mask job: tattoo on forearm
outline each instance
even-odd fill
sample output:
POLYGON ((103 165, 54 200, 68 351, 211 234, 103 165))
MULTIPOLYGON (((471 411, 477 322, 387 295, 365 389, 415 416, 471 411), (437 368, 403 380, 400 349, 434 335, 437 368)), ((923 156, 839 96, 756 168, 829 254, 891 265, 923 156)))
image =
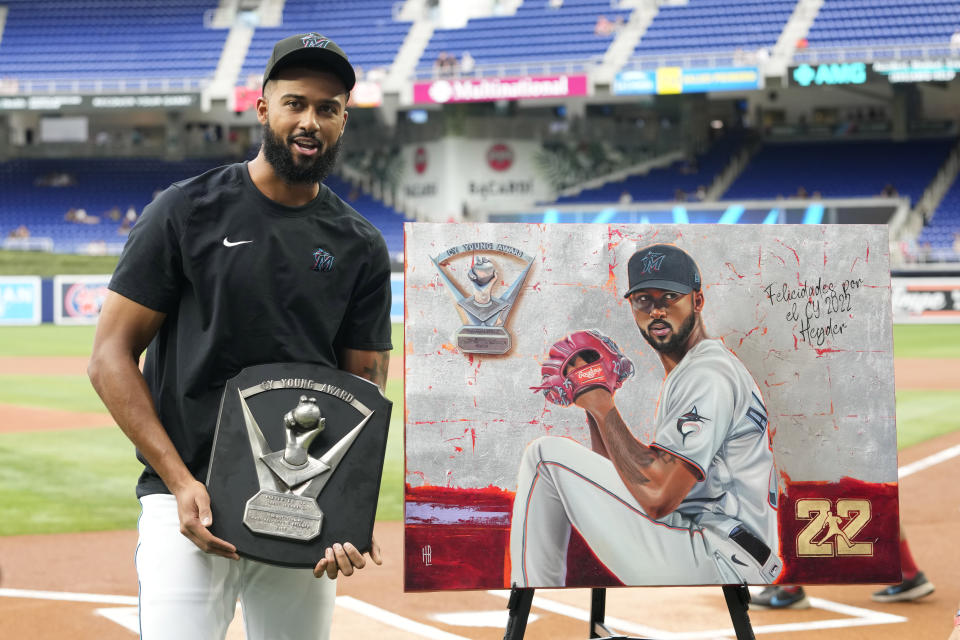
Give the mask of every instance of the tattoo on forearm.
POLYGON ((376 353, 371 362, 364 366, 362 371, 359 375, 370 380, 384 390, 387 378, 389 362, 389 352, 376 353))

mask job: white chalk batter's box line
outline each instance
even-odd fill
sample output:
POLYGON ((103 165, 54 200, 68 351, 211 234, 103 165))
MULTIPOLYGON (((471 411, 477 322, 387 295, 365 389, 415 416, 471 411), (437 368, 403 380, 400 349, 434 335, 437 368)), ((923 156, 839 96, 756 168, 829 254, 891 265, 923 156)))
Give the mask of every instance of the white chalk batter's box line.
MULTIPOLYGON (((908 622, 906 617, 899 616, 810 597, 811 606, 850 617, 799 623, 753 626, 754 634, 780 633, 908 622)), ((121 608, 99 608, 96 613, 134 632, 138 632, 137 597, 12 589, 0 589, 0 597, 25 598, 62 601, 128 605, 121 608)), ((470 639, 434 628, 348 596, 337 596, 337 605, 386 625, 433 640, 466 640, 470 639)), ((735 637, 734 629, 721 629, 691 632, 672 632, 609 616, 605 620, 606 626, 621 632, 658 638, 660 640, 706 640, 735 637)), ((532 607, 585 622, 590 620, 590 611, 535 595, 532 607)), ((509 598, 509 591, 487 591, 487 593, 505 600, 509 598)), ((507 613, 504 609, 502 618, 505 624, 507 613)))

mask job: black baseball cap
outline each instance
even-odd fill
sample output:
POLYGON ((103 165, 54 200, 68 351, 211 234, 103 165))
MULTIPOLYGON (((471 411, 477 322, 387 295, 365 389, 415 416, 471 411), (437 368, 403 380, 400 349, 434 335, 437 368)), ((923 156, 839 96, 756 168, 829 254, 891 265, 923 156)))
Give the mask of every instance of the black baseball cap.
POLYGON ((277 42, 267 63, 263 77, 263 87, 282 68, 296 65, 329 71, 339 77, 348 92, 352 90, 356 82, 355 72, 346 55, 340 47, 330 39, 317 33, 305 33, 291 36, 277 42))
POLYGON ((667 290, 685 294, 702 289, 699 270, 693 259, 684 251, 672 245, 662 244, 655 244, 639 250, 633 254, 628 263, 629 290, 623 296, 628 297, 637 290, 650 288, 667 290))

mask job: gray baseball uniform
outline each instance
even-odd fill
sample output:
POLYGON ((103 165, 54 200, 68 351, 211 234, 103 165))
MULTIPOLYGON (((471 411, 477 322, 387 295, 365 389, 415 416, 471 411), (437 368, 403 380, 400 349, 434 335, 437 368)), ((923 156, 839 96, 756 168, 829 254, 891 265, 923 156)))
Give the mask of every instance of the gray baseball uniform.
POLYGON ((665 450, 687 462, 696 471, 698 482, 675 511, 658 520, 650 518, 628 490, 610 460, 566 438, 546 437, 535 440, 525 451, 520 467, 511 528, 511 581, 519 587, 555 587, 565 585, 565 561, 571 526, 578 530, 597 557, 625 584, 764 584, 772 582, 781 570, 776 510, 776 473, 767 428, 767 415, 758 387, 742 363, 720 341, 707 339, 695 345, 665 379, 657 410, 655 435, 650 447, 665 450))

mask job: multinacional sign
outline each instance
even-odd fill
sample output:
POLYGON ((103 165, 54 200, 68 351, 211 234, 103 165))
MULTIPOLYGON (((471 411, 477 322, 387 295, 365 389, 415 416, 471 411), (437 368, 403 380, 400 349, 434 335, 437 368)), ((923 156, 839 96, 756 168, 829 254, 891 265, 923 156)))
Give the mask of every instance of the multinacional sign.
POLYGON ((565 75, 552 76, 535 76, 471 79, 447 79, 415 83, 413 89, 413 103, 435 103, 476 102, 507 100, 584 96, 588 94, 588 79, 586 75, 565 75))
POLYGON ((642 94, 671 94, 750 90, 758 89, 763 86, 761 75, 756 67, 702 68, 661 67, 654 71, 633 70, 620 72, 616 75, 613 86, 613 93, 619 95, 642 94))
POLYGON ((888 233, 885 225, 665 225, 408 223, 405 227, 405 589, 412 590, 637 585, 851 583, 894 582, 900 579, 896 437, 888 233), (464 328, 501 328, 500 349, 477 349, 477 340, 462 340, 464 328))
POLYGON ((0 281, 0 325, 37 325, 41 323, 41 278, 33 276, 1 276, 0 281))
POLYGON ((54 324, 69 324, 73 325, 96 324, 103 303, 107 294, 107 286, 110 279, 110 275, 56 275, 53 283, 54 295, 54 324))
POLYGON ((855 62, 851 63, 829 63, 811 66, 806 64, 790 69, 788 75, 794 84, 805 87, 814 86, 849 85, 858 85, 866 83, 868 78, 868 71, 867 64, 862 62, 855 62))

